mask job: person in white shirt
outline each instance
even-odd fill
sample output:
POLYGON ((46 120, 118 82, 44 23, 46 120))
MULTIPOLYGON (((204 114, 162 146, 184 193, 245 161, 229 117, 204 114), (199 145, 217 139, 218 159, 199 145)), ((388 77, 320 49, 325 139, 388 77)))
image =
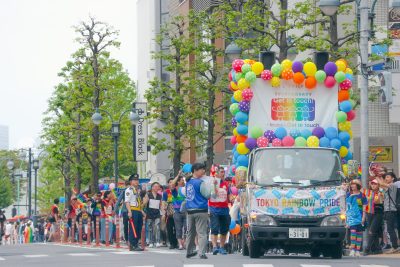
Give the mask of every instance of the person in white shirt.
POLYGON ((10 236, 11 237, 13 225, 9 222, 8 221, 5 227, 5 246, 7 243, 11 244, 11 240, 10 236))

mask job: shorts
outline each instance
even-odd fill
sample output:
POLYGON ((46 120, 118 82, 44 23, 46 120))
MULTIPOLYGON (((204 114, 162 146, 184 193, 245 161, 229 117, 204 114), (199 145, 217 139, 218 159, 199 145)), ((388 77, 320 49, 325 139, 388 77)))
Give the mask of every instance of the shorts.
POLYGON ((364 230, 364 226, 363 226, 360 224, 352 226, 348 227, 351 229, 349 230, 355 230, 357 232, 363 232, 364 230))
POLYGON ((230 215, 219 215, 210 213, 211 234, 214 235, 219 235, 217 234, 225 235, 228 233, 231 220, 230 215))

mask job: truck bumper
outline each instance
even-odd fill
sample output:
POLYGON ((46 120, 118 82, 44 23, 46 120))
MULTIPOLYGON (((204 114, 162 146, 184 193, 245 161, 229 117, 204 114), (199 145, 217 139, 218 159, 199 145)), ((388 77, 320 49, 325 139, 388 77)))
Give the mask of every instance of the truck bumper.
POLYGON ((289 238, 289 227, 278 227, 250 226, 250 233, 253 240, 257 240, 266 241, 269 243, 277 243, 300 244, 336 244, 344 240, 346 232, 345 227, 308 227, 309 231, 309 238, 305 239, 301 239, 289 238))

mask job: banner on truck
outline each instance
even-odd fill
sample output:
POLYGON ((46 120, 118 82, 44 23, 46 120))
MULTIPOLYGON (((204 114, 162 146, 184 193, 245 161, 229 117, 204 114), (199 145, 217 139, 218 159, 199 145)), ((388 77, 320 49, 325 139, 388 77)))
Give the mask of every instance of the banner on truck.
POLYGON ((299 85, 294 84, 293 81, 287 81, 281 80, 281 87, 272 87, 270 83, 266 83, 261 79, 257 79, 252 87, 254 96, 251 101, 251 107, 249 115, 249 128, 257 126, 263 129, 275 129, 279 127, 284 127, 287 129, 297 128, 298 129, 307 129, 312 130, 317 127, 337 127, 337 123, 335 114, 338 110, 338 91, 336 87, 330 89, 326 88, 324 84, 319 84, 312 90, 307 89, 303 84, 299 85))
POLYGON ((345 192, 339 187, 330 187, 332 188, 316 189, 310 189, 290 188, 282 189, 278 188, 264 189, 254 189, 251 198, 251 211, 271 215, 304 216, 315 216, 332 215, 345 212, 345 192))

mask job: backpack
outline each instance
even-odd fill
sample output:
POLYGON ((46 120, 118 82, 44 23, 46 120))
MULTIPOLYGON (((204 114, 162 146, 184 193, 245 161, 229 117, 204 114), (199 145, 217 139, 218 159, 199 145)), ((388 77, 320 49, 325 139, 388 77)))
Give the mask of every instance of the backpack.
POLYGON ((392 198, 390 194, 390 190, 388 188, 388 195, 391 203, 396 207, 397 211, 400 211, 400 188, 396 188, 396 195, 395 199, 392 198))

